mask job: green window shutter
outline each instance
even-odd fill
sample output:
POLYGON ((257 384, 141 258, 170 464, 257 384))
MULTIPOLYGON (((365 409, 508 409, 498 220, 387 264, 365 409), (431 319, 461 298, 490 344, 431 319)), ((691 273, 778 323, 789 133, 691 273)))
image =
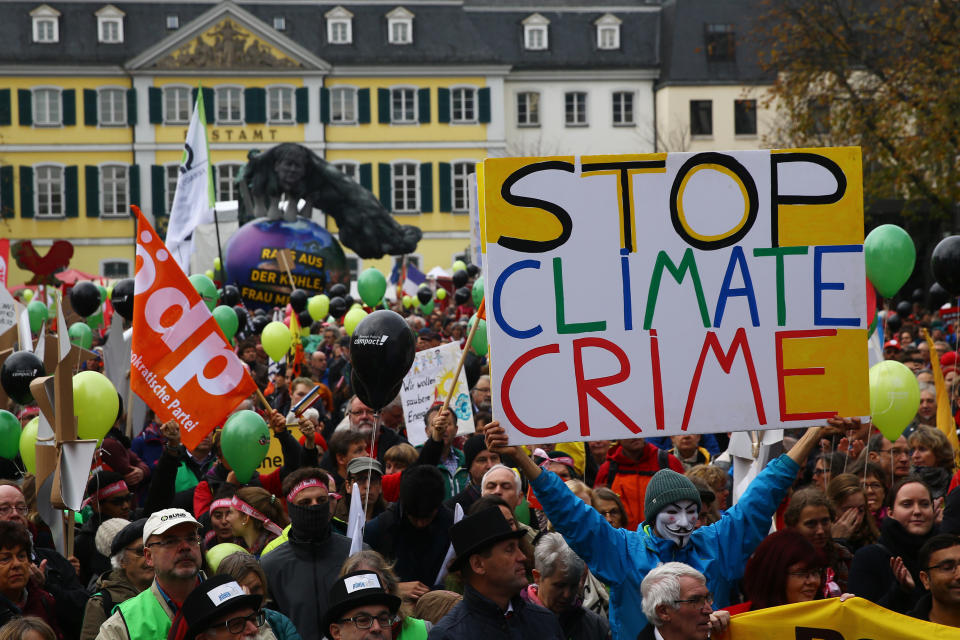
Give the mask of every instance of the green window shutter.
POLYGON ((30 126, 33 124, 32 113, 32 93, 30 90, 20 89, 18 92, 18 102, 19 122, 20 126, 30 126))
POLYGON ((489 123, 491 120, 491 103, 490 88, 481 88, 478 92, 478 101, 479 105, 478 112, 478 118, 480 123, 489 123))
POLYGON ((430 88, 422 88, 418 90, 418 121, 422 124, 428 124, 430 121, 430 88))
POLYGON ((75 218, 79 216, 78 203, 79 196, 78 177, 78 166, 66 166, 64 170, 65 208, 65 215, 69 218, 75 218))
POLYGON ((127 122, 128 126, 135 126, 138 122, 137 99, 137 94, 136 89, 130 88, 126 90, 127 112, 127 122))
POLYGON ((358 124, 369 124, 371 120, 370 99, 370 88, 364 88, 357 91, 358 111, 358 124))
POLYGON ((149 121, 152 124, 161 124, 163 121, 163 94, 162 89, 155 87, 148 88, 148 99, 149 121))
POLYGON ((85 166, 86 207, 86 217, 91 218, 100 218, 99 188, 99 169, 95 166, 85 166))
POLYGON ((308 123, 310 114, 309 99, 309 90, 305 87, 300 87, 295 90, 296 111, 296 123, 308 123))
MULTIPOLYGON (((140 169, 139 165, 134 164, 129 166, 128 178, 130 199, 129 204, 133 204, 139 207, 141 204, 140 169)), ((128 209, 128 213, 132 215, 132 210, 128 209)))
POLYGON ((166 214, 166 196, 165 192, 166 186, 166 176, 165 167, 161 165, 151 165, 151 194, 152 212, 155 217, 166 214))
POLYGON ((362 163, 359 167, 359 177, 361 186, 362 186, 369 191, 372 191, 372 163, 362 163))
POLYGON ((76 92, 72 89, 66 89, 61 92, 62 108, 62 122, 63 126, 72 126, 76 125, 76 92))
POLYGON ((438 165, 439 194, 440 212, 452 212, 451 169, 451 163, 441 162, 438 165))
POLYGON ((379 88, 377 91, 378 107, 378 122, 381 124, 389 124, 391 121, 390 94, 390 89, 379 88))
MULTIPOLYGON (((251 87, 243 90, 245 109, 245 122, 248 124, 262 124, 266 122, 266 93, 265 89, 257 87, 251 87)), ((207 96, 204 94, 204 105, 206 110, 207 100, 207 96)))
POLYGON ((98 117, 98 98, 97 91, 92 89, 83 89, 83 96, 84 125, 94 127, 99 124, 98 117))
POLYGON ((206 124, 214 124, 216 119, 216 115, 215 92, 213 88, 203 88, 203 97, 206 120, 206 124))
POLYGON ((5 89, 0 89, 0 126, 8 126, 12 124, 11 90, 9 88, 5 89))
POLYGON ((392 173, 390 165, 385 163, 378 163, 380 202, 387 211, 392 211, 391 186, 392 173))
POLYGON ((14 169, 12 165, 0 166, 0 219, 9 218, 13 218, 14 206, 14 169))
POLYGON ((443 123, 450 123, 450 90, 446 88, 438 88, 438 122, 443 123))
POLYGON ((321 87, 320 92, 320 119, 322 123, 330 123, 330 93, 329 88, 321 87))
POLYGON ((32 167, 28 166, 21 166, 19 170, 20 176, 20 218, 34 218, 34 172, 32 167))
POLYGON ((432 212, 433 208, 432 170, 432 163, 420 163, 420 179, 421 201, 420 211, 423 213, 432 212))

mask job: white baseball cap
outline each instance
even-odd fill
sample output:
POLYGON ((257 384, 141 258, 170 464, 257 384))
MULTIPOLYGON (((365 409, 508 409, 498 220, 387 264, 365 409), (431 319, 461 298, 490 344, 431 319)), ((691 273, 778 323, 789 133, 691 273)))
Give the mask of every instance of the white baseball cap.
POLYGON ((149 516, 144 526, 143 535, 142 539, 145 545, 152 535, 158 535, 175 526, 186 523, 192 524, 198 528, 202 525, 188 512, 182 509, 174 508, 170 508, 155 512, 149 516))

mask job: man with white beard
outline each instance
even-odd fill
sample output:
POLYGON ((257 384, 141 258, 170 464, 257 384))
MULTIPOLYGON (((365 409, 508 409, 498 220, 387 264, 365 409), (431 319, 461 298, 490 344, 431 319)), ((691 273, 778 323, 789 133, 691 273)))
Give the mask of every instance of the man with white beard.
POLYGON ((381 464, 385 464, 384 459, 385 452, 392 446, 407 441, 390 429, 381 426, 377 431, 377 441, 371 445, 375 421, 375 412, 361 401, 359 397, 354 396, 348 404, 347 415, 350 429, 359 432, 365 437, 367 444, 367 450, 370 456, 379 460, 381 464))

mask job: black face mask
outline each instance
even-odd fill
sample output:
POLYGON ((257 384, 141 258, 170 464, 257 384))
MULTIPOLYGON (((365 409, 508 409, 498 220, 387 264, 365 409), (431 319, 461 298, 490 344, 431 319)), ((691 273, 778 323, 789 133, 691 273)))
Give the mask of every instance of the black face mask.
POLYGON ((288 512, 291 522, 290 539, 301 542, 316 542, 326 540, 330 535, 330 504, 321 504, 309 506, 298 506, 288 502, 288 512))

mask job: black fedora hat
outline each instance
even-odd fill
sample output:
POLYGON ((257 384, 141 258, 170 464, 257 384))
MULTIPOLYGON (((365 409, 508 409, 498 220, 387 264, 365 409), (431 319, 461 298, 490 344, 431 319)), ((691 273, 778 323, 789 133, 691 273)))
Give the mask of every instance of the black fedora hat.
POLYGON ((328 634, 330 625, 338 622, 347 611, 356 607, 371 604, 381 604, 387 606, 392 615, 397 612, 401 604, 401 598, 386 592, 382 585, 382 580, 378 574, 369 570, 362 570, 349 573, 336 581, 330 590, 328 599, 329 607, 324 616, 322 634, 328 634))
POLYGON ((229 613, 245 609, 260 610, 263 597, 246 593, 233 578, 227 575, 218 575, 198 585, 184 601, 181 611, 182 616, 189 627, 184 640, 191 640, 200 633, 208 629, 211 623, 229 613))
POLYGON ((450 536, 456 555, 450 566, 450 570, 459 571, 471 555, 480 552, 501 541, 524 536, 524 532, 520 530, 514 530, 507 521, 499 507, 492 507, 478 512, 462 519, 450 528, 450 536))

